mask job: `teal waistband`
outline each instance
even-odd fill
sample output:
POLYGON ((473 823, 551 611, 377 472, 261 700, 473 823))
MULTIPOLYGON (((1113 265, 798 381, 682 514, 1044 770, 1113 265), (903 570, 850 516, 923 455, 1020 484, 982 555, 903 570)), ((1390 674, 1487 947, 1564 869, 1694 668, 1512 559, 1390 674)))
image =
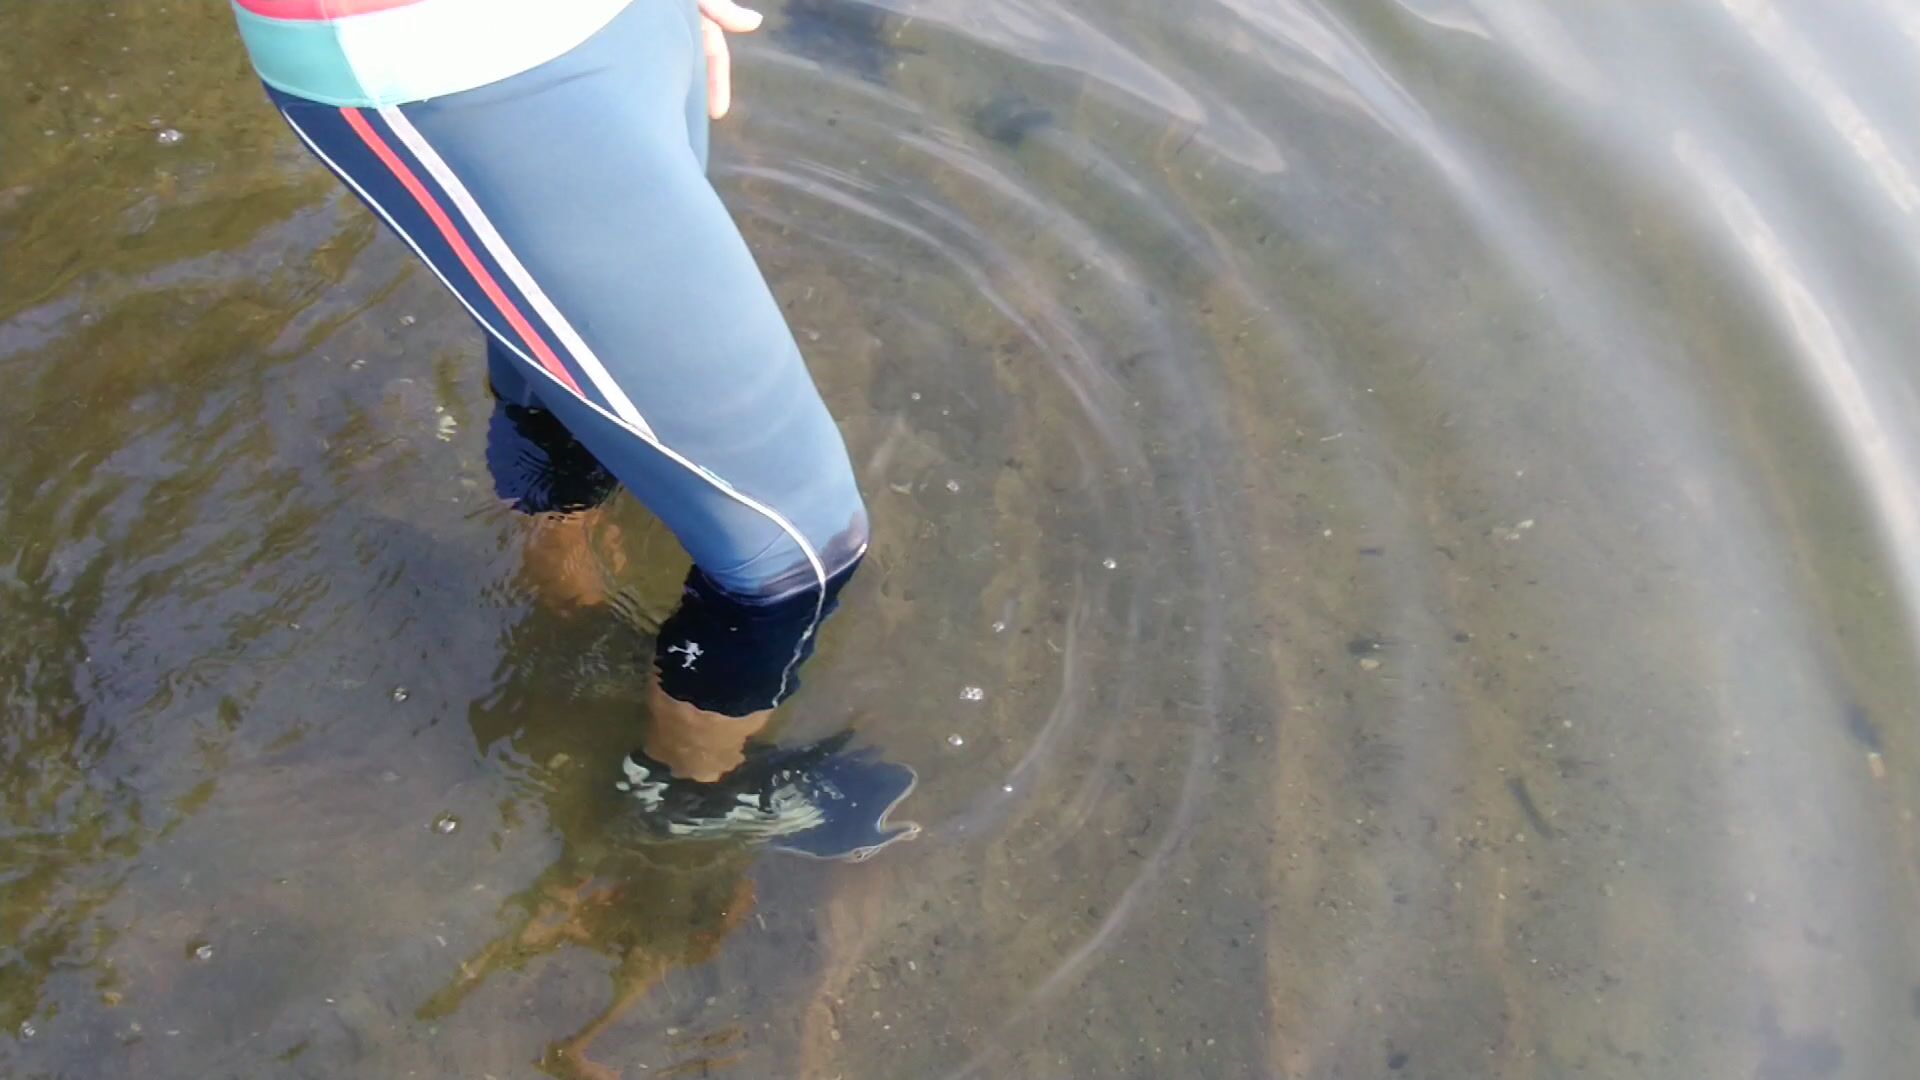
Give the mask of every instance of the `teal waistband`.
POLYGON ((677 2, 673 0, 422 0, 402 7, 326 20, 296 20, 267 17, 233 6, 242 38, 261 80, 286 93, 334 106, 375 107, 427 100, 503 80, 561 56, 589 38, 631 2, 677 2))

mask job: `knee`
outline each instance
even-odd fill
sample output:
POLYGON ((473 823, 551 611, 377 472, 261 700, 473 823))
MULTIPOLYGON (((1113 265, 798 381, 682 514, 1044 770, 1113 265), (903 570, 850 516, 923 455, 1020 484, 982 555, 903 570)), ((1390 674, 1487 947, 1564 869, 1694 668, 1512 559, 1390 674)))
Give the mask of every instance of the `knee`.
POLYGON ((846 528, 832 537, 823 548, 822 559, 827 574, 831 577, 839 577, 851 572, 866 552, 871 540, 869 520, 865 505, 861 504, 855 509, 846 528))
POLYGON ((799 537, 783 532, 769 546, 743 564, 723 570, 702 568, 708 578, 731 595, 748 603, 765 604, 825 586, 834 591, 855 571, 870 542, 869 522, 864 506, 859 506, 837 530, 821 538, 796 529, 799 537))

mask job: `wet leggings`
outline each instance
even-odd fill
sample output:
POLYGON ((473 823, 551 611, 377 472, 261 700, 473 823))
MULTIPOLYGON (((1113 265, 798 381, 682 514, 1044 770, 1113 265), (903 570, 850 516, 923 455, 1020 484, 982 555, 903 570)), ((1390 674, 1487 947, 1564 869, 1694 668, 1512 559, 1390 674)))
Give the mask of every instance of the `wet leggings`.
MULTIPOLYGON (((756 687, 722 712, 742 712, 769 685, 774 702, 791 690, 791 671, 867 543, 866 515, 841 438, 803 364, 782 313, 705 174, 707 143, 704 58, 693 0, 636 0, 599 33, 555 61, 497 83, 429 101, 375 109, 341 108, 268 91, 297 135, 420 255, 478 321, 489 339, 490 381, 503 402, 546 412, 674 531, 696 563, 687 603, 712 607, 713 620, 692 612, 695 625, 736 625, 713 604, 740 605, 778 628, 752 635, 751 649, 783 668, 730 680, 756 687)), ((712 643, 662 636, 660 665, 684 672, 723 664, 712 643)))

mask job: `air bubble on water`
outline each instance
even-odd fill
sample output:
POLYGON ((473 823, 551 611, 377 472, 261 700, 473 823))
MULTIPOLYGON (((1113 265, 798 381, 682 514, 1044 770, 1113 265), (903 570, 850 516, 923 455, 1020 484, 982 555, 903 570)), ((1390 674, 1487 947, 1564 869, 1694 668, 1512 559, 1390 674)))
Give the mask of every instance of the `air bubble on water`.
POLYGON ((459 826, 458 818, 450 812, 443 812, 433 820, 432 827, 436 832, 443 834, 450 834, 456 831, 459 826))
POLYGON ((958 493, 961 489, 961 485, 956 479, 949 479, 945 484, 948 491, 958 493))
POLYGON ((1003 621, 997 620, 990 625, 993 633, 1003 633, 1007 628, 1007 624, 1003 621))
POLYGON ((156 137, 158 142, 163 145, 173 145, 179 143, 185 136, 177 129, 168 128, 160 131, 156 137))
POLYGON ((965 742, 965 738, 957 733, 948 735, 947 740, 948 745, 956 748, 964 746, 965 742))
POLYGON ((409 692, 404 686, 394 688, 391 694, 391 699, 396 703, 405 702, 410 697, 409 692))
POLYGON ((1109 570, 1117 569, 1118 563, 1116 559, 1109 557, 1104 559, 1102 563, 1103 567, 1109 570))
POLYGON ((973 702, 983 701, 984 697, 984 692, 983 688, 976 686, 965 686, 960 692, 960 696, 962 700, 973 702))

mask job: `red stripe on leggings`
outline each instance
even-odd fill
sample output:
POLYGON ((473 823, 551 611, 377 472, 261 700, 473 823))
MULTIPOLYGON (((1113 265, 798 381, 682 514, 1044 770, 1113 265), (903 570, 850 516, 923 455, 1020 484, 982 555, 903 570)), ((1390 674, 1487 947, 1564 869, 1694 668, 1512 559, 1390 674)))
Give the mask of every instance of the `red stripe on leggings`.
POLYGON ((522 338, 543 367, 575 394, 584 397, 579 387, 560 359, 513 304, 471 249, 447 213, 440 207, 426 187, 364 117, 359 109, 344 107, 341 111, 348 123, 366 144, 395 175, 428 215, 470 274, 512 327, 522 338))

